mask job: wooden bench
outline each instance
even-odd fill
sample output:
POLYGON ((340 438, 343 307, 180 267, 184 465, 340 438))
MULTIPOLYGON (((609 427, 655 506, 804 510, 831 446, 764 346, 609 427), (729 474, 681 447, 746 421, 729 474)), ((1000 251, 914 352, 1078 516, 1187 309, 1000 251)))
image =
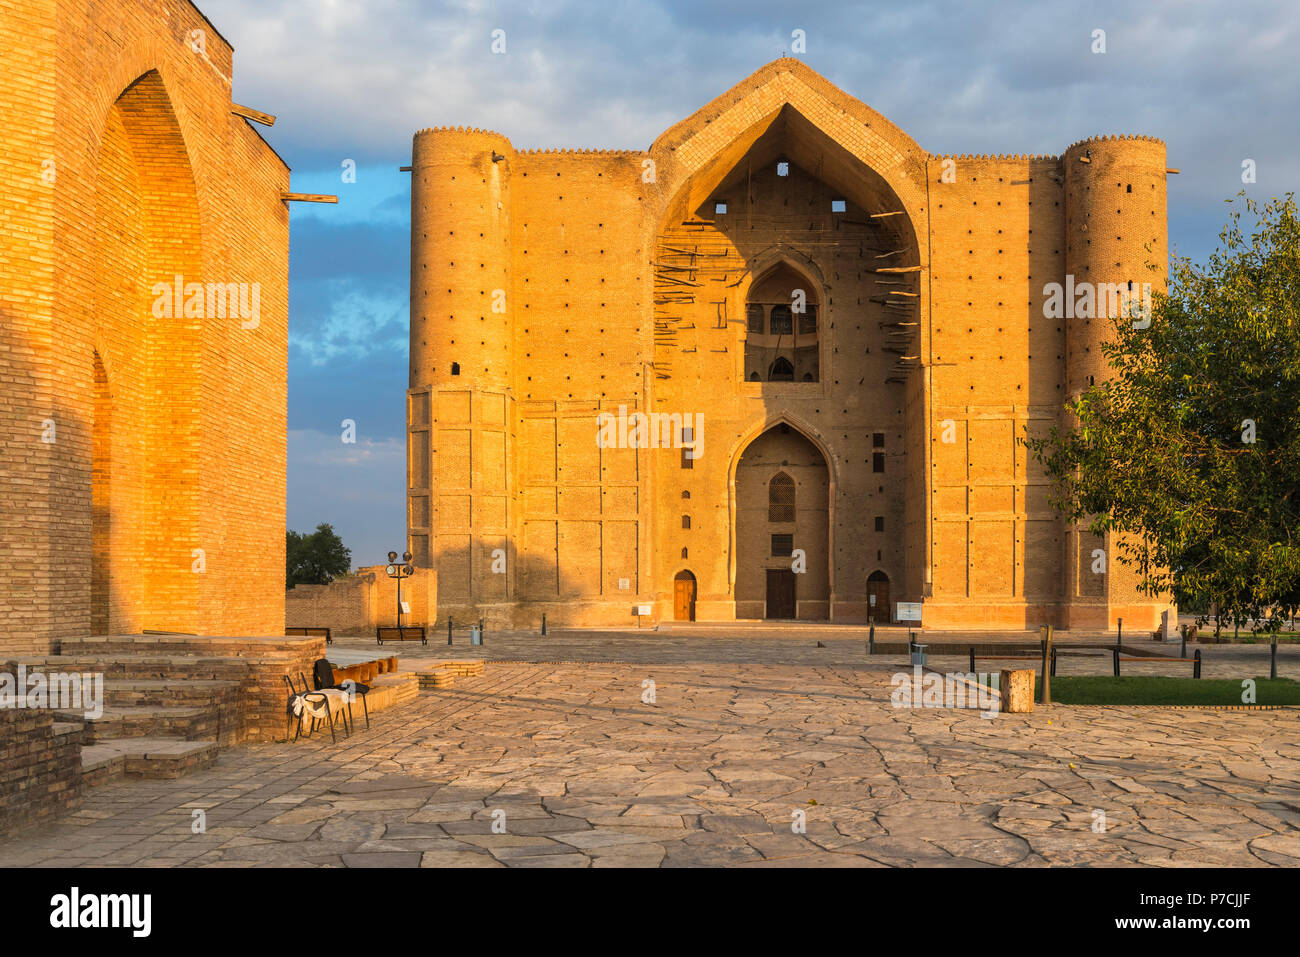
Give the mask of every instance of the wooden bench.
POLYGON ((408 641, 419 640, 422 645, 427 645, 428 641, 425 626, 378 626, 376 630, 377 644, 382 645, 385 640, 396 641, 408 641))
POLYGON ((328 646, 332 641, 331 629, 327 627, 290 627, 285 629, 285 636, 297 636, 324 637, 328 646))

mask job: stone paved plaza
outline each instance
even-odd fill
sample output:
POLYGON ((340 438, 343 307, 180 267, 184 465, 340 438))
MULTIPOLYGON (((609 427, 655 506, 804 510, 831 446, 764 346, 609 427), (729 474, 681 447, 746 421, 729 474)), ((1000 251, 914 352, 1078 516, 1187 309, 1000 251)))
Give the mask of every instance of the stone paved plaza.
MULTIPOLYGON (((893 709, 889 676, 904 666, 901 656, 846 664, 806 662, 821 649, 805 639, 786 642, 785 663, 489 663, 486 674, 373 716, 372 725, 332 744, 327 733, 294 743, 225 750, 214 768, 174 781, 130 781, 94 788, 74 816, 0 844, 2 865, 271 866, 677 866, 1300 865, 1300 712, 1055 706, 986 720, 977 711, 893 709), (193 833, 194 811, 206 814, 206 833, 193 833), (653 703, 642 701, 653 680, 653 703)), ((723 646, 696 638, 698 659, 723 646)))

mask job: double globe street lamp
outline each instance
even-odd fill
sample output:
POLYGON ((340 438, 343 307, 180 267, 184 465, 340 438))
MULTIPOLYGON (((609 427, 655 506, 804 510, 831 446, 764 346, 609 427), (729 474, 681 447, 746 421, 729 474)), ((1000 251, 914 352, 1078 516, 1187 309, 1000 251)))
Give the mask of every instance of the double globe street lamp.
POLYGON ((398 556, 395 551, 390 551, 387 556, 389 560, 385 570, 389 577, 397 579, 397 625, 400 630, 402 613, 401 582, 403 578, 413 576, 415 569, 411 563, 413 555, 408 551, 401 555, 401 564, 397 562, 398 556))

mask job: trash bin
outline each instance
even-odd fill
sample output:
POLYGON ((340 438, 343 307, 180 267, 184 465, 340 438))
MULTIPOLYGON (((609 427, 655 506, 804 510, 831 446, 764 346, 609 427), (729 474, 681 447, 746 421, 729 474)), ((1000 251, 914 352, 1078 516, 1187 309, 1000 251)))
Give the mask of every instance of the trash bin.
POLYGON ((478 625, 471 626, 470 643, 472 645, 482 645, 482 633, 478 625))
POLYGON ((911 652, 910 661, 913 666, 917 665, 924 666, 927 664, 926 651, 927 645, 913 643, 911 647, 911 652))

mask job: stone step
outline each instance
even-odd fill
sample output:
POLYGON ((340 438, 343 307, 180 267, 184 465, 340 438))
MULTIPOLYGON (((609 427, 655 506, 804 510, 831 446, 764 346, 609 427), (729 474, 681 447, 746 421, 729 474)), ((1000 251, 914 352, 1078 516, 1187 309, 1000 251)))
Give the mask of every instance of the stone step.
POLYGON ((159 680, 179 678, 199 680, 243 681, 248 673, 248 662, 238 658, 207 658, 179 655, 145 655, 78 655, 14 658, 12 665, 24 665, 28 672, 96 673, 103 674, 106 679, 130 679, 159 680))
POLYGON ((189 706, 208 706, 239 693, 240 683, 234 680, 213 680, 178 678, 161 679, 109 678, 104 683, 105 704, 111 707, 122 706, 178 707, 189 706))
POLYGON ((480 659, 465 659, 463 660, 443 660, 432 662, 424 666, 419 670, 426 671, 430 669, 448 671, 456 677, 476 677, 484 674, 484 661, 480 659))
POLYGON ((104 707, 102 716, 87 719, 80 711, 55 711, 55 721, 85 721, 84 744, 97 744, 108 738, 129 738, 170 737, 186 740, 209 739, 215 743, 218 732, 219 717, 215 707, 104 707))
POLYGON ((82 748, 82 780, 91 787, 122 776, 162 779, 176 778, 212 765, 218 756, 218 744, 210 741, 187 741, 172 737, 141 737, 120 739, 110 738, 82 748))
POLYGON ((59 642, 58 650, 61 655, 174 655, 208 657, 265 658, 285 654, 296 657, 306 650, 318 648, 323 652, 325 645, 324 638, 294 637, 241 637, 199 636, 175 634, 134 635, 66 638, 59 642))
POLYGON ((416 672, 418 678, 420 690, 442 690, 454 687, 455 673, 448 669, 435 668, 422 670, 416 672))

